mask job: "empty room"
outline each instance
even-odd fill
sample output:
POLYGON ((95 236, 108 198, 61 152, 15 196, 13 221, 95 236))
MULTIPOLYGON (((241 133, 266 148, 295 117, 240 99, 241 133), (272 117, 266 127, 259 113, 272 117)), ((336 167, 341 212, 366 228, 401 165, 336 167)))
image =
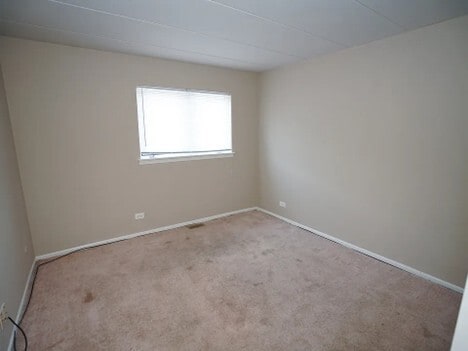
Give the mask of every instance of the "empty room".
POLYGON ((0 351, 84 350, 161 351, 183 350, 468 351, 468 296, 464 296, 468 270, 468 0, 0 0, 0 351))

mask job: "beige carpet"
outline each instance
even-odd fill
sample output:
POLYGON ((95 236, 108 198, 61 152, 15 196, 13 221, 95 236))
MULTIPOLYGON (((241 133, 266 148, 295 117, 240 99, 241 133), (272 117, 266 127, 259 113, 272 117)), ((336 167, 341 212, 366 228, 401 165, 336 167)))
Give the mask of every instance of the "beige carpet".
POLYGON ((194 229, 182 228, 80 252, 41 267, 29 310, 23 323, 30 340, 30 350, 317 350, 449 350, 461 295, 314 235, 257 211, 208 222, 205 226, 194 229))

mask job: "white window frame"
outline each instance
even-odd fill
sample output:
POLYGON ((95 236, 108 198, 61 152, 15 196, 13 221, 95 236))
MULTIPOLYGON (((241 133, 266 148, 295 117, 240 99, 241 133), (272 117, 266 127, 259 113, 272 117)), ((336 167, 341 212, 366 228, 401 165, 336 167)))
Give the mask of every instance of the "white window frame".
POLYGON ((235 153, 233 149, 232 114, 232 104, 231 107, 231 150, 221 151, 197 152, 182 154, 175 156, 169 153, 165 154, 149 156, 142 158, 141 144, 145 141, 141 139, 145 137, 141 131, 145 129, 144 122, 144 116, 143 103, 139 95, 139 89, 153 89, 186 92, 192 92, 210 94, 216 94, 227 95, 231 97, 231 105, 232 103, 232 95, 225 92, 201 90, 189 89, 172 88, 156 86, 147 86, 141 85, 136 88, 137 113, 138 125, 139 147, 139 155, 138 159, 140 165, 159 163, 186 161, 197 160, 233 157, 235 153))

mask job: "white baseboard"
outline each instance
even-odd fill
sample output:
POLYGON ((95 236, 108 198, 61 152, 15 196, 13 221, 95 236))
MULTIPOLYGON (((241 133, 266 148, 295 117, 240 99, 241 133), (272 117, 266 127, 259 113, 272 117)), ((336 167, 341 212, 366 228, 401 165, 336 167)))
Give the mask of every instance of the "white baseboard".
POLYGON ((36 261, 53 258, 59 256, 67 254, 80 249, 90 248, 101 245, 116 242, 133 238, 154 233, 160 232, 185 226, 201 222, 211 221, 212 220, 236 214, 252 211, 257 209, 257 207, 250 207, 252 208, 247 208, 211 216, 196 219, 188 221, 166 226, 157 228, 135 233, 117 237, 101 241, 91 243, 62 250, 49 253, 42 255, 36 256, 36 261))
MULTIPOLYGON (((251 207, 238 210, 201 218, 149 230, 122 236, 106 240, 91 243, 59 251, 37 256, 35 262, 41 260, 48 259, 69 253, 80 249, 89 248, 109 243, 116 242, 141 236, 181 227, 196 223, 208 221, 232 215, 246 212, 254 210, 258 210, 282 220, 305 230, 320 236, 354 250, 403 270, 450 289, 463 294, 463 288, 423 272, 401 263, 375 253, 340 239, 284 217, 259 207, 251 207)), ((28 277, 28 285, 30 277, 28 277)))
POLYGON ((310 232, 342 245, 376 259, 408 272, 432 282, 440 285, 462 294, 464 290, 463 288, 443 280, 428 274, 415 269, 411 267, 380 255, 355 245, 330 235, 314 229, 269 211, 259 207, 256 209, 265 213, 310 232))
MULTIPOLYGON (((34 259, 31 265, 31 267, 28 275, 23 293, 17 313, 15 320, 15 322, 18 322, 22 315, 23 311, 25 307, 26 300, 29 296, 29 292, 31 287, 33 275, 34 270, 35 272, 36 264, 36 259, 34 259)), ((7 350, 12 351, 13 349, 14 333, 17 328, 14 326, 11 333, 9 344, 7 350)))

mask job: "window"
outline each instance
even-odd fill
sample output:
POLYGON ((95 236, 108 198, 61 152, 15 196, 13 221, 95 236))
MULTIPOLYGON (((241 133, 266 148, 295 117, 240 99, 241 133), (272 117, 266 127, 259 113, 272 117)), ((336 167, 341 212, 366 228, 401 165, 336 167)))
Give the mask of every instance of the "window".
POLYGON ((138 123, 139 127, 140 157, 141 163, 146 163, 192 159, 197 158, 207 158, 232 156, 231 115, 231 96, 223 93, 143 87, 137 87, 138 123))

